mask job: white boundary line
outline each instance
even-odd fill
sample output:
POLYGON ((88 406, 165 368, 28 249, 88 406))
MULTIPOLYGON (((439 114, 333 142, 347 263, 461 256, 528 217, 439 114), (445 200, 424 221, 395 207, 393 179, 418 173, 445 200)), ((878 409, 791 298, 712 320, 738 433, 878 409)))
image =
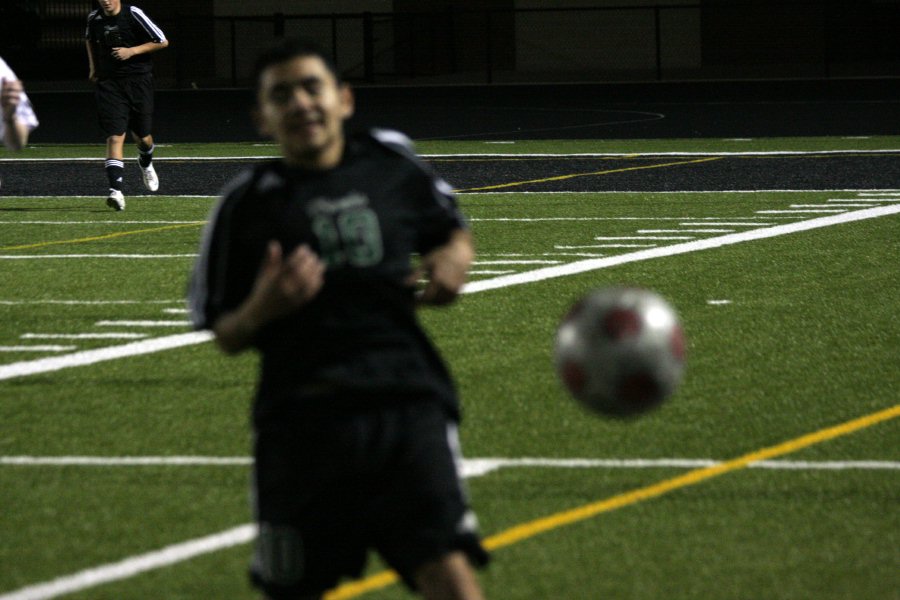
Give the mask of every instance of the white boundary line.
MULTIPOLYGON (((656 190, 646 191, 624 190, 570 191, 480 191, 470 192, 454 191, 461 196, 488 195, 532 195, 536 194, 549 195, 606 195, 613 194, 617 195, 628 194, 636 195, 667 194, 760 194, 783 193, 824 193, 845 192, 865 194, 885 193, 881 195, 900 197, 900 190, 888 188, 818 188, 814 189, 780 189, 688 190, 656 190)), ((35 195, 2 196, 4 200, 19 199, 96 199, 96 195, 89 196, 67 195, 51 195, 41 194, 35 195)), ((131 195, 128 199, 156 199, 162 196, 169 198, 202 199, 220 198, 220 195, 180 194, 159 194, 157 195, 131 195)), ((0 221, 0 224, 16 224, 20 221, 0 221)), ((106 223, 110 221, 88 221, 83 224, 106 223)), ((121 221, 122 224, 130 221, 121 221)))
MULTIPOLYGON (((807 151, 803 150, 767 151, 729 151, 685 152, 680 151, 668 152, 634 152, 616 153, 612 152, 588 153, 424 153, 418 155, 424 159, 441 158, 567 158, 622 157, 634 158, 671 157, 684 156, 688 157, 705 156, 787 156, 857 154, 898 154, 896 147, 887 149, 856 149, 807 151)), ((239 157, 231 156, 185 156, 155 157, 154 161, 167 162, 220 161, 225 162, 243 162, 278 159, 277 153, 270 155, 259 155, 239 157)), ((98 162, 97 157, 71 157, 69 158, 0 158, 0 163, 9 162, 34 162, 57 163, 80 162, 98 162)), ((136 162, 137 158, 126 158, 124 162, 136 162)))
MULTIPOLYGON (((900 197, 900 191, 879 188, 857 189, 810 188, 806 189, 767 189, 697 190, 649 190, 645 191, 627 190, 566 191, 475 191, 467 192, 455 191, 459 196, 478 195, 515 195, 519 194, 530 195, 590 195, 603 195, 608 194, 623 195, 627 194, 636 195, 652 195, 689 194, 693 195, 708 194, 761 194, 784 193, 830 193, 843 192, 858 193, 862 195, 867 193, 886 192, 885 196, 900 197)), ((892 198, 879 198, 878 201, 892 201, 892 198)), ((874 202, 875 200, 866 199, 862 202, 874 202)))
MULTIPOLYGON (((3 200, 16 199, 61 199, 70 200, 97 199, 97 195, 58 195, 39 194, 35 195, 18 195, 2 196, 3 200)), ((218 198, 220 195, 184 194, 166 194, 148 195, 144 194, 142 195, 129 195, 128 200, 137 199, 150 200, 162 197, 171 198, 200 199, 218 198)), ((879 191, 871 189, 865 191, 879 191)), ((98 221, 95 223, 103 223, 103 221, 98 221)), ((121 221, 125 224, 129 221, 121 221)), ((853 190, 844 190, 847 191, 855 191, 853 190)))
POLYGON ((679 151, 669 152, 653 152, 615 153, 611 152, 591 153, 480 153, 458 154, 419 154, 423 158, 559 158, 600 158, 604 157, 629 158, 678 157, 735 156, 806 156, 852 154, 897 154, 899 149, 876 149, 870 150, 850 149, 844 150, 798 151, 733 151, 683 152, 679 151))
MULTIPOLYGON (((689 469, 713 466, 723 462, 716 459, 678 458, 628 458, 624 459, 556 458, 525 457, 521 458, 475 458, 463 460, 462 476, 467 477, 476 477, 504 468, 601 468, 614 469, 681 468, 689 469)), ((78 456, 0 456, 0 466, 67 467, 71 466, 90 467, 189 466, 252 466, 253 458, 249 456, 78 456)), ((900 461, 855 460, 845 461, 814 461, 762 460, 748 466, 775 470, 900 470, 900 461)))
POLYGON ((148 304, 152 305, 157 304, 185 304, 185 299, 169 300, 47 300, 36 299, 32 300, 0 300, 0 306, 39 305, 133 305, 148 304))
POLYGON ((67 576, 59 577, 48 582, 25 587, 0 596, 0 600, 45 600, 106 583, 123 579, 151 570, 184 561, 194 557, 252 541, 256 535, 256 525, 246 524, 216 534, 165 547, 159 550, 132 557, 118 562, 84 570, 67 576))
MULTIPOLYGON (((126 224, 139 224, 143 225, 164 224, 184 224, 188 225, 193 224, 202 225, 205 221, 189 220, 131 220, 127 221, 109 220, 84 220, 76 221, 42 220, 6 221, 0 220, 0 224, 7 225, 98 225, 113 224, 117 225, 126 224)), ((870 199, 866 202, 872 202, 870 199)))
POLYGON ((242 466, 251 465, 253 461, 251 457, 180 456, 140 456, 118 457, 88 456, 0 456, 0 465, 11 466, 97 466, 104 467, 127 466, 242 466))
POLYGON ((102 320, 95 322, 95 326, 106 327, 111 326, 116 327, 120 326, 125 327, 190 327, 192 323, 188 320, 181 320, 102 320))
POLYGON ((558 266, 545 268, 469 283, 463 288, 463 293, 472 293, 529 283, 587 272, 634 262, 677 255, 750 241, 775 237, 830 226, 900 213, 900 204, 849 212, 776 226, 760 228, 747 231, 660 247, 609 257, 579 261, 558 266))
MULTIPOLYGON (((824 227, 900 213, 900 203, 780 225, 638 251, 610 257, 588 259, 566 264, 517 273, 469 283, 463 288, 462 293, 474 293, 587 272, 634 262, 677 255, 755 240, 780 236, 824 227)), ((201 343, 212 339, 212 334, 208 332, 193 332, 82 352, 56 357, 14 363, 0 366, 0 381, 34 374, 57 371, 66 368, 86 365, 127 356, 132 356, 201 343)))
MULTIPOLYGON (((596 468, 619 469, 670 468, 690 469, 714 466, 723 462, 715 459, 664 458, 654 459, 639 458, 625 459, 561 459, 525 457, 521 458, 484 458, 464 459, 463 464, 463 477, 478 477, 503 468, 539 467, 546 468, 596 468)), ((810 461, 764 460, 748 464, 748 468, 757 468, 777 470, 900 470, 900 461, 810 461)))
POLYGON ((167 336, 120 345, 78 352, 62 356, 45 358, 31 361, 24 361, 0 366, 0 381, 41 373, 52 372, 71 367, 84 366, 110 360, 152 353, 161 351, 205 342, 212 339, 212 332, 202 331, 167 336))
POLYGON ((157 259, 196 258, 196 253, 188 254, 153 254, 149 255, 145 254, 56 254, 34 255, 0 255, 0 260, 29 260, 52 259, 95 259, 99 258, 136 260, 157 259))
POLYGON ((19 345, 17 346, 0 346, 0 352, 8 352, 12 353, 25 352, 66 352, 71 351, 77 348, 77 346, 69 345, 64 346, 62 345, 19 345))

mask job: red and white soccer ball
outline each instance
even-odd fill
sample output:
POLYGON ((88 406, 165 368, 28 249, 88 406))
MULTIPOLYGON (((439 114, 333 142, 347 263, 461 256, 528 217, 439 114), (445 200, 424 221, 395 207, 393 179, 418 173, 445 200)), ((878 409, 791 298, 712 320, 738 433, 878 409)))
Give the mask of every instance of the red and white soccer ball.
POLYGON ((558 375, 569 392, 586 407, 604 416, 625 417, 637 415, 656 407, 672 394, 682 380, 685 368, 685 339, 677 313, 669 303, 657 293, 643 288, 611 287, 592 291, 575 303, 559 325, 555 336, 554 361, 558 375))

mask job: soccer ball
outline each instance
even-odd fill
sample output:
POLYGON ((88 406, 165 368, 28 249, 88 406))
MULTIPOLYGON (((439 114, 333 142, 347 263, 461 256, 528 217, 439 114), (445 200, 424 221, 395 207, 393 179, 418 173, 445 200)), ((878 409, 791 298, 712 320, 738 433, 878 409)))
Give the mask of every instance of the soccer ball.
POLYGON ((685 340, 678 316, 672 306, 656 292, 641 288, 611 287, 592 291, 575 303, 560 323, 555 336, 554 355, 555 368, 564 386, 578 401, 591 410, 608 417, 626 417, 641 414, 659 405, 674 392, 682 379, 685 366, 685 340))

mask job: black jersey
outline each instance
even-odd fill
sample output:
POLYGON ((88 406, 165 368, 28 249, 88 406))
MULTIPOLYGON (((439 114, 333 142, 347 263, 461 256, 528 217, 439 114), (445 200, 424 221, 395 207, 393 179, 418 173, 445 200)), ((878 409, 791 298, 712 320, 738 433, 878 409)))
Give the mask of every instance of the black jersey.
POLYGON ((238 178, 220 200, 205 231, 190 290, 190 302, 195 328, 211 328, 221 315, 238 307, 248 297, 270 240, 279 240, 285 256, 300 244, 308 244, 326 264, 325 283, 316 297, 297 311, 262 328, 254 343, 263 356, 255 413, 256 423, 299 410, 322 399, 404 398, 425 395, 442 399, 455 415, 457 408, 453 384, 438 354, 419 325, 415 313, 414 290, 406 282, 412 271, 412 256, 425 253, 447 242, 452 231, 467 227, 449 186, 412 153, 407 139, 399 133, 383 130, 348 138, 341 164, 329 171, 317 172, 290 169, 281 161, 266 162, 238 178))
POLYGON ((114 16, 106 16, 102 10, 96 9, 88 15, 85 37, 92 46, 96 72, 98 78, 109 78, 148 73, 152 71, 152 59, 149 53, 137 55, 125 61, 121 61, 112 56, 112 49, 119 47, 134 47, 149 42, 161 43, 167 40, 163 32, 140 8, 122 3, 120 12, 114 16))

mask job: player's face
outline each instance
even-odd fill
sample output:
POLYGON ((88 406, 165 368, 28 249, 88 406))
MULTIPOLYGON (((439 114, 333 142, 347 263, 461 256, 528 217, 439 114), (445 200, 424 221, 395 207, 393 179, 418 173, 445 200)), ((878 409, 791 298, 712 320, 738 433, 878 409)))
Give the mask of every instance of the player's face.
POLYGON ((100 6, 103 11, 106 15, 113 15, 118 14, 121 8, 121 0, 98 0, 100 6))
POLYGON ((343 123, 353 113, 353 99, 349 87, 339 84, 335 77, 320 58, 315 56, 304 56, 271 66, 263 71, 260 76, 258 96, 257 119, 261 133, 272 137, 279 144, 288 163, 311 168, 331 168, 339 162, 343 151, 343 123))

